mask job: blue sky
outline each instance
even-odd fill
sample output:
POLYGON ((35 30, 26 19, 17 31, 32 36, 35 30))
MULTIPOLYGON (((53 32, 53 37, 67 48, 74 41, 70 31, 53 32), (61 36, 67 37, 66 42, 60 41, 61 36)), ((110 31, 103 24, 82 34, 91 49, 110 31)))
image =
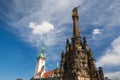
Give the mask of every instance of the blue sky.
POLYGON ((63 49, 64 51, 65 49, 65 43, 67 38, 71 39, 72 35, 72 16, 71 18, 72 10, 73 8, 79 5, 82 5, 79 9, 79 18, 80 16, 79 25, 80 30, 81 28, 82 34, 81 32, 81 37, 86 36, 88 44, 92 50, 94 56, 96 60, 96 65, 99 66, 103 66, 104 71, 106 76, 110 77, 111 78, 119 77, 120 78, 120 44, 120 10, 120 1, 118 0, 55 0, 57 1, 51 0, 0 0, 0 55, 1 53, 0 60, 0 80, 14 80, 17 78, 21 77, 25 79, 26 80, 30 79, 33 75, 37 56, 40 51, 40 50, 42 43, 45 43, 45 53, 47 58, 46 61, 46 70, 54 69, 56 66, 57 61, 60 61, 60 55, 63 49))

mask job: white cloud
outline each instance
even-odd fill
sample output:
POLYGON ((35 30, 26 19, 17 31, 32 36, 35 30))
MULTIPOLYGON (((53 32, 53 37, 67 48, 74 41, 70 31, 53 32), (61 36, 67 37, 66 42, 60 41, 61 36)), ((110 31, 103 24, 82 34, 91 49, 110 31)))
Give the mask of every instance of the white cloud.
POLYGON ((26 35, 28 36, 24 36, 27 41, 30 42, 35 46, 39 48, 42 43, 43 43, 48 46, 56 44, 55 43, 55 39, 56 41, 55 36, 55 32, 56 32, 54 28, 54 25, 46 21, 45 21, 40 24, 38 24, 34 22, 30 22, 28 26, 29 30, 30 28, 30 33, 26 35))
POLYGON ((113 79, 120 78, 120 71, 115 71, 117 72, 109 72, 105 73, 105 76, 111 79, 113 79))
POLYGON ((95 35, 102 34, 102 31, 99 29, 97 28, 93 30, 92 34, 95 35))
POLYGON ((96 28, 95 28, 92 33, 92 36, 95 40, 95 36, 98 35, 102 34, 102 31, 100 29, 96 28))
POLYGON ((119 9, 120 5, 120 1, 118 0, 115 1, 114 0, 107 10, 109 13, 112 13, 111 17, 110 15, 110 20, 108 20, 109 22, 110 23, 106 25, 109 27, 110 26, 119 26, 120 24, 120 13, 119 15, 120 11, 120 7, 119 9))
POLYGON ((60 37, 65 33, 63 33, 65 29, 61 28, 58 29, 57 27, 55 30, 55 26, 52 24, 46 21, 45 21, 40 24, 38 24, 34 22, 30 22, 28 26, 29 30, 29 33, 21 36, 25 39, 23 40, 27 40, 25 41, 29 42, 34 46, 38 48, 40 48, 41 44, 43 43, 47 46, 53 46, 60 42, 62 42, 61 39, 61 38, 65 39, 63 38, 65 37, 60 37))
POLYGON ((104 53, 104 55, 103 55, 99 58, 97 62, 97 66, 106 66, 104 67, 108 66, 112 67, 113 66, 120 66, 120 36, 114 40, 111 44, 111 47, 107 49, 104 53))
POLYGON ((43 22, 39 25, 39 23, 37 26, 37 24, 33 22, 29 23, 29 28, 31 28, 33 33, 33 34, 38 35, 46 34, 50 32, 52 30, 54 30, 54 26, 50 23, 45 21, 43 22))

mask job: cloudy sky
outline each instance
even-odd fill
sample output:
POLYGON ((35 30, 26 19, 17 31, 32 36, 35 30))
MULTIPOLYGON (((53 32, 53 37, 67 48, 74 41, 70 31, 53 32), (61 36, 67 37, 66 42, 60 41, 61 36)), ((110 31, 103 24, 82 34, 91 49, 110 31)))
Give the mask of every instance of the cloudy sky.
POLYGON ((79 28, 81 29, 82 33, 81 32, 81 37, 86 36, 87 38, 87 42, 89 46, 92 50, 94 56, 96 60, 96 65, 98 66, 102 66, 106 76, 113 78, 119 77, 120 78, 120 44, 120 0, 0 0, 0 56, 0 80, 14 80, 17 78, 23 78, 26 80, 30 79, 33 75, 36 62, 36 58, 39 53, 40 53, 40 49, 43 42, 45 45, 45 54, 47 58, 46 61, 46 70, 54 69, 56 68, 57 60, 59 63, 60 59, 60 55, 63 49, 64 51, 65 49, 65 43, 67 38, 71 39, 72 35, 72 16, 71 18, 72 10, 73 8, 80 5, 81 7, 77 10, 79 10, 79 28))

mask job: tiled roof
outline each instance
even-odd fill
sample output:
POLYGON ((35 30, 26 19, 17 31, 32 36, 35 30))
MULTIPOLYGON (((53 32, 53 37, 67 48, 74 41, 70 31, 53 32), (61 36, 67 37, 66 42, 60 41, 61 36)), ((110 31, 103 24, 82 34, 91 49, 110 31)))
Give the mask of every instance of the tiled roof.
POLYGON ((60 72, 60 70, 58 69, 54 69, 56 70, 51 70, 43 74, 42 78, 47 78, 54 77, 54 74, 59 74, 60 72))
POLYGON ((54 70, 51 70, 51 71, 44 73, 45 74, 41 77, 43 78, 47 78, 52 77, 53 73, 54 75, 54 70))

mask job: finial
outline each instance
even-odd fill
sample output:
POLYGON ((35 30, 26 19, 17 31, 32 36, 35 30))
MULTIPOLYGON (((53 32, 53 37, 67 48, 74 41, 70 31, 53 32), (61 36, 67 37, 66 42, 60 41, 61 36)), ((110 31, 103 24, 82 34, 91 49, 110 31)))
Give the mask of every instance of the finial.
POLYGON ((67 39, 67 43, 69 43, 69 39, 67 39))
POLYGON ((42 45, 41 52, 44 53, 45 47, 44 42, 42 45))
POLYGON ((59 64, 57 60, 56 68, 59 68, 59 64))
POLYGON ((74 8, 73 11, 73 12, 79 8, 80 6, 79 4, 79 6, 74 8))
POLYGON ((64 51, 62 51, 61 56, 63 59, 64 57, 64 51))
POLYGON ((45 44, 43 42, 42 47, 42 49, 45 49, 45 44))
POLYGON ((69 39, 66 40, 66 45, 69 45, 69 39))
POLYGON ((86 44, 87 40, 86 42, 86 36, 84 36, 83 39, 84 44, 86 44))

